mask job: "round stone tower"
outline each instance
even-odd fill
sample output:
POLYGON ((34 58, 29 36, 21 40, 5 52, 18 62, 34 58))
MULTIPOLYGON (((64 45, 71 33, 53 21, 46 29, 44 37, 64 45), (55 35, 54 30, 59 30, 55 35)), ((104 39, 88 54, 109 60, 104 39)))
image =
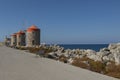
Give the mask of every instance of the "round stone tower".
POLYGON ((38 28, 34 25, 30 26, 27 30, 26 35, 26 45, 27 47, 31 47, 40 45, 40 29, 38 28))
POLYGON ((24 31, 20 31, 16 34, 17 40, 17 46, 25 46, 25 32, 24 31))
POLYGON ((15 33, 11 35, 11 46, 16 46, 17 42, 16 33, 15 33))
POLYGON ((11 44, 11 39, 6 36, 4 42, 5 47, 6 46, 10 46, 11 45, 10 42, 11 44))

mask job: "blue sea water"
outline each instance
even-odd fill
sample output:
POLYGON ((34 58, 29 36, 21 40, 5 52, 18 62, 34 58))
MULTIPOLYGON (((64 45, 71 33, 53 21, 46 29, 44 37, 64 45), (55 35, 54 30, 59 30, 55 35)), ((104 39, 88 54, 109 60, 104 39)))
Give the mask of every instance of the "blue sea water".
POLYGON ((64 47, 66 49, 91 49, 97 51, 98 51, 102 48, 108 47, 108 44, 60 44, 60 46, 64 47))

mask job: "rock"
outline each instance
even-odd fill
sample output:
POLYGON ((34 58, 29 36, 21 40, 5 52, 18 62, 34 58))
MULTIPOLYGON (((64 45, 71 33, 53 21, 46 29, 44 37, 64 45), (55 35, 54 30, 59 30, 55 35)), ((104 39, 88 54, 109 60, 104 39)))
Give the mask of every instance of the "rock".
POLYGON ((54 52, 59 56, 60 56, 64 54, 65 53, 63 53, 59 51, 56 51, 58 52, 54 52))
POLYGON ((97 55, 101 57, 101 58, 105 56, 107 56, 112 53, 109 51, 101 51, 96 53, 98 54, 97 55))
POLYGON ((93 50, 88 49, 87 51, 86 49, 86 53, 88 54, 86 54, 87 56, 96 55, 96 52, 93 50))
POLYGON ((85 54, 81 54, 80 56, 79 54, 79 58, 82 58, 86 56, 85 54))
POLYGON ((109 44, 108 48, 109 50, 117 48, 117 45, 115 44, 109 44))
POLYGON ((105 62, 110 60, 108 56, 104 56, 102 59, 104 62, 105 60, 105 62))
POLYGON ((51 53, 47 53, 49 54, 45 57, 52 59, 57 59, 58 57, 56 53, 52 52, 51 53))
POLYGON ((114 55, 113 54, 109 54, 108 57, 110 61, 115 61, 114 55))
POLYGON ((68 63, 71 64, 72 64, 74 60, 72 59, 74 58, 70 58, 69 60, 68 58, 68 63))
POLYGON ((80 55, 77 54, 75 57, 76 58, 81 58, 80 55))
POLYGON ((65 57, 70 57, 69 54, 64 54, 65 57))
POLYGON ((112 44, 109 44, 108 48, 109 50, 118 48, 119 47, 120 49, 120 43, 116 43, 112 44))
POLYGON ((115 43, 117 44, 110 44, 108 48, 110 49, 111 54, 107 56, 111 59, 109 60, 111 60, 115 62, 116 64, 120 64, 120 43, 115 43))
POLYGON ((99 61, 104 62, 106 63, 112 61, 117 63, 115 64, 120 64, 120 43, 114 43, 116 44, 111 44, 107 47, 109 48, 103 48, 99 50, 101 51, 97 52, 96 51, 89 49, 86 50, 82 49, 72 49, 74 50, 68 49, 64 50, 64 48, 56 45, 51 46, 50 49, 51 47, 54 51, 50 53, 48 53, 48 57, 51 58, 56 59, 63 55, 65 58, 66 56, 66 58, 69 64, 70 63, 71 64, 72 63, 74 58, 80 58, 87 57, 95 61, 99 61))
POLYGON ((100 56, 96 55, 99 53, 97 53, 93 50, 86 50, 87 53, 86 56, 91 59, 95 61, 101 61, 102 60, 100 56))
POLYGON ((111 64, 111 62, 107 62, 106 65, 107 66, 111 64))
POLYGON ((103 48, 99 50, 101 51, 99 52, 109 51, 107 52, 111 51, 107 48, 103 48))
POLYGON ((80 49, 76 49, 76 53, 79 54, 80 54, 80 49))
POLYGON ((97 55, 92 55, 87 57, 95 61, 102 61, 101 57, 97 55))
POLYGON ((114 55, 115 61, 117 65, 120 64, 120 53, 115 53, 114 55))
POLYGON ((109 61, 111 56, 108 57, 108 55, 112 54, 111 53, 109 49, 108 48, 105 48, 101 49, 98 53, 97 51, 97 56, 99 56, 99 60, 105 62, 109 61))

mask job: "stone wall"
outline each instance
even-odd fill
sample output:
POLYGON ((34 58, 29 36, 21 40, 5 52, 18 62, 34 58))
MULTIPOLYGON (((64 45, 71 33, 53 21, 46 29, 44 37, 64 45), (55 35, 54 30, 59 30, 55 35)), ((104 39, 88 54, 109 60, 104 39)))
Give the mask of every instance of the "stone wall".
POLYGON ((11 36, 11 46, 16 46, 17 44, 17 43, 16 40, 17 42, 16 36, 11 36))
POLYGON ((38 45, 40 45, 40 30, 36 30, 38 31, 27 32, 26 35, 26 46, 30 47, 38 45))
POLYGON ((22 35, 17 35, 17 46, 25 46, 25 34, 20 34, 22 35))

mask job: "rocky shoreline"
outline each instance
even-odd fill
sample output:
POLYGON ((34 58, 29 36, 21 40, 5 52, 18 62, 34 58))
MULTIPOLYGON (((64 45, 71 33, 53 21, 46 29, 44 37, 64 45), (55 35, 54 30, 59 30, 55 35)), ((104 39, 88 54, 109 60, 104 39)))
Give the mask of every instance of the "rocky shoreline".
POLYGON ((53 50, 54 48, 54 51, 49 53, 48 54, 56 58, 61 56, 62 55, 68 58, 67 62, 71 64, 74 58, 78 58, 89 57, 87 58, 91 59, 95 61, 99 61, 104 62, 109 64, 111 62, 115 62, 117 66, 118 65, 120 64, 120 43, 115 43, 111 44, 108 44, 110 45, 106 48, 99 49, 101 50, 98 52, 95 51, 90 49, 85 50, 83 49, 71 49, 73 50, 69 49, 64 50, 64 48, 59 46, 53 45, 55 46, 50 46, 53 50))
POLYGON ((47 54, 47 57, 50 58, 66 63, 79 67, 91 70, 92 71, 93 71, 104 74, 110 76, 118 78, 120 78, 120 43, 112 43, 114 44, 109 44, 109 46, 105 48, 99 49, 101 50, 97 52, 93 50, 89 49, 85 50, 86 49, 66 49, 66 51, 63 47, 57 46, 51 46, 51 47, 54 51, 47 54))
MULTIPOLYGON (((31 48, 27 48, 27 52, 28 51, 37 55, 38 56, 39 56, 52 59, 63 62, 69 64, 79 67, 87 69, 100 73, 114 77, 119 78, 120 78, 120 43, 112 43, 114 44, 109 44, 109 46, 105 48, 99 49, 101 50, 97 52, 95 51, 90 49, 84 50, 86 49, 64 49, 64 47, 60 47, 59 45, 53 45, 49 46, 45 45, 36 46, 35 48, 35 46, 31 48)), ((18 49, 24 50, 25 49, 26 51, 25 47, 19 47, 18 49)))

